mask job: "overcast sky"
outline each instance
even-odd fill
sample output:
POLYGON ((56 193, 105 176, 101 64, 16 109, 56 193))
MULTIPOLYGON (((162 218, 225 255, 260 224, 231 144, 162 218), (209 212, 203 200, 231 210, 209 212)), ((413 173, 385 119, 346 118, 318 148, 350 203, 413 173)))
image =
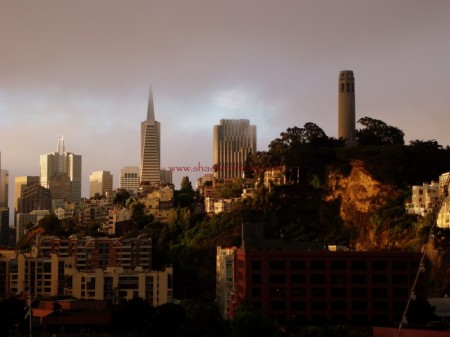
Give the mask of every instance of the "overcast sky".
MULTIPOLYGON (((56 151, 58 136, 63 134, 67 151, 83 156, 83 196, 87 196, 89 173, 99 170, 109 170, 114 176, 114 187, 117 187, 120 169, 125 166, 138 166, 140 161, 140 124, 146 117, 149 86, 153 87, 156 119, 161 123, 162 166, 212 166, 212 129, 221 119, 246 118, 257 127, 258 150, 265 151, 270 142, 289 127, 301 127, 307 122, 314 122, 330 136, 337 137, 337 89, 340 70, 353 70, 355 75, 356 119, 366 116, 381 120, 404 131, 406 143, 413 139, 436 140, 443 146, 450 145, 450 2, 446 0, 117 0, 0 0, 0 147, 2 168, 9 170, 11 186, 15 176, 39 175, 39 155, 56 151)), ((198 174, 174 173, 176 189, 183 175, 188 175, 195 184, 198 174)))

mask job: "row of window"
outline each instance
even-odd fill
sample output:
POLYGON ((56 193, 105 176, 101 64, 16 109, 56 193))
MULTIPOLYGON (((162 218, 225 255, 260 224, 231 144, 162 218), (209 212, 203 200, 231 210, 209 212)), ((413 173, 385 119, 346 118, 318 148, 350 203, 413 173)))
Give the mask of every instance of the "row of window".
MULTIPOLYGON (((388 297, 389 288, 374 288, 370 291, 365 287, 356 287, 351 289, 335 287, 330 289, 330 294, 333 298, 346 297, 350 295, 355 298, 365 298, 369 297, 369 293, 373 298, 388 297)), ((284 297, 287 295, 290 297, 306 297, 308 290, 312 298, 323 297, 327 297, 328 293, 327 288, 316 287, 308 289, 303 287, 293 287, 287 290, 285 287, 271 287, 269 290, 270 297, 284 297)), ((408 297, 408 289, 404 288, 395 288, 395 297, 408 297)), ((259 287, 252 287, 252 297, 254 298, 261 297, 262 293, 262 289, 259 287)))
MULTIPOLYGON (((344 274, 340 275, 312 274, 311 275, 305 274, 292 274, 288 275, 284 274, 269 274, 269 280, 270 284, 285 284, 288 280, 292 284, 306 284, 308 281, 312 284, 325 284, 329 283, 336 284, 345 284, 350 283, 351 285, 362 284, 366 284, 370 281, 374 284, 386 284, 390 282, 394 284, 402 285, 407 284, 409 279, 407 274, 394 274, 390 275, 384 274, 372 274, 369 279, 367 274, 357 274, 351 275, 351 277, 344 274)), ((254 273, 251 279, 252 284, 262 284, 262 275, 254 273)))
MULTIPOLYGON (((350 263, 346 261, 330 261, 329 266, 332 271, 337 270, 345 271, 349 269, 352 271, 366 271, 370 268, 375 271, 387 271, 390 264, 391 266, 392 271, 406 271, 408 268, 408 261, 393 261, 390 263, 386 261, 374 261, 370 262, 364 261, 351 261, 350 263)), ((312 260, 309 264, 307 261, 292 261, 274 260, 269 262, 269 269, 275 271, 277 270, 286 271, 288 264, 291 271, 298 271, 310 269, 311 270, 327 270, 327 261, 316 261, 312 260)), ((253 260, 251 265, 253 270, 261 270, 262 266, 260 260, 253 260)), ((242 262, 241 260, 237 263, 242 262)))

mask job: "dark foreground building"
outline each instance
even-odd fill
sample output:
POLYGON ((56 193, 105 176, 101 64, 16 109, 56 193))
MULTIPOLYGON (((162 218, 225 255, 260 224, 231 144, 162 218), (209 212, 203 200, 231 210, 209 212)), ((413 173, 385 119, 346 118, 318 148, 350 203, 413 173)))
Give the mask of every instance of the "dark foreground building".
POLYGON ((401 251, 332 251, 322 244, 307 245, 283 241, 272 241, 262 240, 261 230, 252 225, 244 225, 242 247, 235 250, 234 257, 234 292, 230 295, 230 317, 243 300, 259 309, 267 316, 281 323, 293 321, 298 322, 329 322, 357 324, 369 324, 378 323, 387 324, 400 321, 408 299, 411 294, 411 290, 419 265, 421 254, 401 251))

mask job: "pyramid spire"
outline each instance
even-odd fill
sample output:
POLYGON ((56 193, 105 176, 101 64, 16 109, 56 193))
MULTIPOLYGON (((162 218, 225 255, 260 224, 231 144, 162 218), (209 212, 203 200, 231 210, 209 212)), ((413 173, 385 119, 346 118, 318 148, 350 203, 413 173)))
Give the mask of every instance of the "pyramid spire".
POLYGON ((153 122, 155 121, 155 117, 153 99, 152 87, 150 84, 149 95, 148 107, 147 116, 147 122, 153 122))

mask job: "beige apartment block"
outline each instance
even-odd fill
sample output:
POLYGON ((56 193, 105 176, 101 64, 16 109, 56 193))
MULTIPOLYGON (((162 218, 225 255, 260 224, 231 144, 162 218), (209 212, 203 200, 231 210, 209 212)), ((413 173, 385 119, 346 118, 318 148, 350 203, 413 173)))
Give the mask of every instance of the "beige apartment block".
POLYGON ((64 279, 64 270, 65 266, 69 265, 71 260, 67 258, 58 257, 56 254, 52 254, 48 257, 38 257, 32 254, 0 254, 0 294, 19 294, 27 292, 33 297, 56 296, 63 293, 64 279))
POLYGON ((139 297, 150 303, 155 307, 164 304, 172 302, 173 298, 173 267, 167 267, 162 271, 151 271, 140 268, 136 268, 133 270, 125 270, 121 267, 109 267, 105 269, 97 269, 91 272, 81 272, 75 269, 67 270, 72 279, 71 287, 65 288, 65 294, 70 295, 78 299, 84 299, 105 300, 115 302, 121 300, 130 300, 135 297, 139 297))

